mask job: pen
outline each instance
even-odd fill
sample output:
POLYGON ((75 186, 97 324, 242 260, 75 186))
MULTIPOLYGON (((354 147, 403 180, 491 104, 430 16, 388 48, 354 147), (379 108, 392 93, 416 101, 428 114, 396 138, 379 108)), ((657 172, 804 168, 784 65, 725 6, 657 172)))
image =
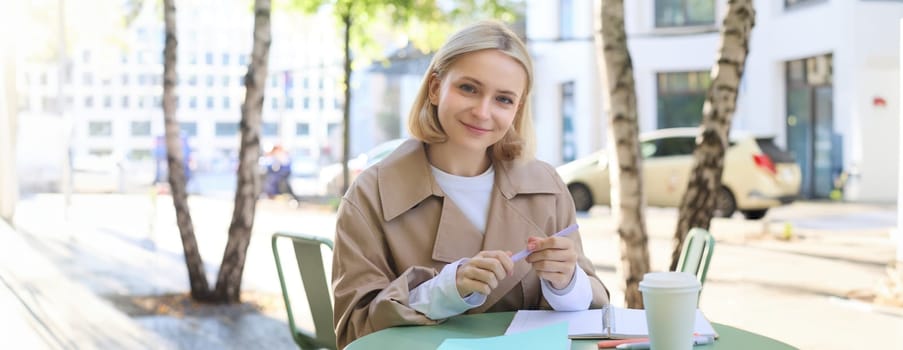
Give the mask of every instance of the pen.
MULTIPOLYGON (((650 344, 647 340, 646 342, 641 342, 622 344, 616 346, 616 349, 650 349, 650 344)), ((710 344, 714 342, 714 337, 710 336, 695 336, 694 338, 693 345, 701 345, 710 344)))
MULTIPOLYGON (((560 237, 568 235, 577 230, 578 224, 575 223, 556 233, 551 237, 560 237)), ((530 253, 529 249, 525 249, 511 256, 512 262, 517 262, 527 257, 530 253)))

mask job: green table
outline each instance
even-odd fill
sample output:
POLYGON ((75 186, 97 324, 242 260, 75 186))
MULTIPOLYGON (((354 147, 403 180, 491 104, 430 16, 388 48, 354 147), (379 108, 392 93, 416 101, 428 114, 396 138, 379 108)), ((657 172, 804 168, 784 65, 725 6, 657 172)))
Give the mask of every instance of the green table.
MULTIPOLYGON (((386 349, 400 350, 409 349, 435 349, 447 338, 470 338, 489 337, 503 335, 515 313, 513 312, 466 315, 454 317, 441 324, 432 326, 412 326, 394 327, 378 331, 360 338, 348 345, 347 350, 386 349)), ((751 350, 794 349, 794 347, 770 338, 721 324, 712 323, 720 338, 713 344, 694 347, 694 350, 715 349, 751 350)), ((597 340, 573 340, 571 349, 576 350, 580 349, 597 350, 597 340)))

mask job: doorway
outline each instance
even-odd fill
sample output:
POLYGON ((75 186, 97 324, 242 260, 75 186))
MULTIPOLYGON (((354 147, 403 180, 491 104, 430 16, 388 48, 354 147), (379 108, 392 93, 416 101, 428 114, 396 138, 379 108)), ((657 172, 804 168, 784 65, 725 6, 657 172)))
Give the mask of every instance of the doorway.
POLYGON ((834 186, 834 180, 842 163, 834 149, 842 149, 842 141, 833 129, 833 96, 832 73, 832 55, 829 54, 786 62, 786 68, 787 114, 786 119, 788 151, 792 153, 801 168, 802 178, 800 193, 801 198, 829 198, 834 186))

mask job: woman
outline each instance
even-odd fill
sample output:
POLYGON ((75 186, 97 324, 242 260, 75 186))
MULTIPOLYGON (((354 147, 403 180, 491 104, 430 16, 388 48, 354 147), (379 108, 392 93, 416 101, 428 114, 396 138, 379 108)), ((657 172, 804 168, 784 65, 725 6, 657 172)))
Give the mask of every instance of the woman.
POLYGON ((343 199, 339 210, 333 266, 333 286, 335 298, 335 326, 339 348, 366 334, 391 326, 435 323, 457 314, 544 308, 575 310, 600 307, 608 303, 608 291, 596 276, 589 260, 583 254, 578 232, 566 237, 548 237, 575 222, 575 210, 569 193, 551 165, 532 159, 532 129, 529 105, 533 66, 524 44, 500 22, 480 22, 452 35, 435 55, 427 71, 409 117, 409 129, 414 138, 404 143, 384 160, 361 173, 343 199), (514 263, 509 255, 528 247, 532 253, 524 260, 514 263))

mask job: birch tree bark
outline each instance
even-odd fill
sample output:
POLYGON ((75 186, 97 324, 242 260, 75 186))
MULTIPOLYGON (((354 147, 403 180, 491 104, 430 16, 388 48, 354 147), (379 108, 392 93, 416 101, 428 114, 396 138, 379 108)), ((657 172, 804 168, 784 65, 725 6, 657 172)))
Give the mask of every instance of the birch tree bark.
POLYGON ((683 241, 690 228, 697 227, 708 229, 715 209, 718 191, 721 186, 725 152, 728 145, 728 137, 736 104, 739 87, 749 49, 750 34, 754 26, 755 12, 752 0, 729 0, 727 13, 721 28, 721 47, 711 71, 712 81, 703 108, 702 121, 694 152, 694 163, 686 190, 679 208, 679 221, 674 235, 670 269, 676 269, 683 241))
POLYGON ((168 180, 183 248, 186 263, 189 275, 191 297, 196 300, 206 300, 209 296, 209 290, 203 263, 200 255, 187 201, 186 176, 182 145, 180 137, 180 130, 176 114, 176 95, 177 73, 176 69, 178 44, 176 26, 176 8, 174 0, 164 0, 165 43, 164 48, 163 106, 165 130, 165 139, 167 151, 168 180))
POLYGON ((240 292, 244 266, 254 220, 257 200, 260 190, 260 186, 257 167, 260 154, 260 131, 265 82, 268 72, 268 60, 271 41, 271 8, 269 0, 254 0, 254 29, 251 59, 245 79, 246 95, 241 110, 242 115, 240 124, 241 138, 237 187, 232 218, 228 234, 228 239, 221 264, 214 293, 214 300, 221 302, 236 303, 240 301, 240 292))
POLYGON ((630 55, 628 50, 624 22, 624 11, 623 0, 602 0, 599 9, 599 17, 596 23, 595 38, 602 80, 606 81, 609 120, 608 127, 608 141, 609 167, 611 183, 611 206, 620 239, 621 262, 619 266, 619 273, 624 279, 625 302, 628 308, 643 308, 642 297, 638 289, 638 284, 650 269, 649 262, 648 242, 643 211, 645 206, 642 182, 642 163, 639 147, 635 84, 630 55))

